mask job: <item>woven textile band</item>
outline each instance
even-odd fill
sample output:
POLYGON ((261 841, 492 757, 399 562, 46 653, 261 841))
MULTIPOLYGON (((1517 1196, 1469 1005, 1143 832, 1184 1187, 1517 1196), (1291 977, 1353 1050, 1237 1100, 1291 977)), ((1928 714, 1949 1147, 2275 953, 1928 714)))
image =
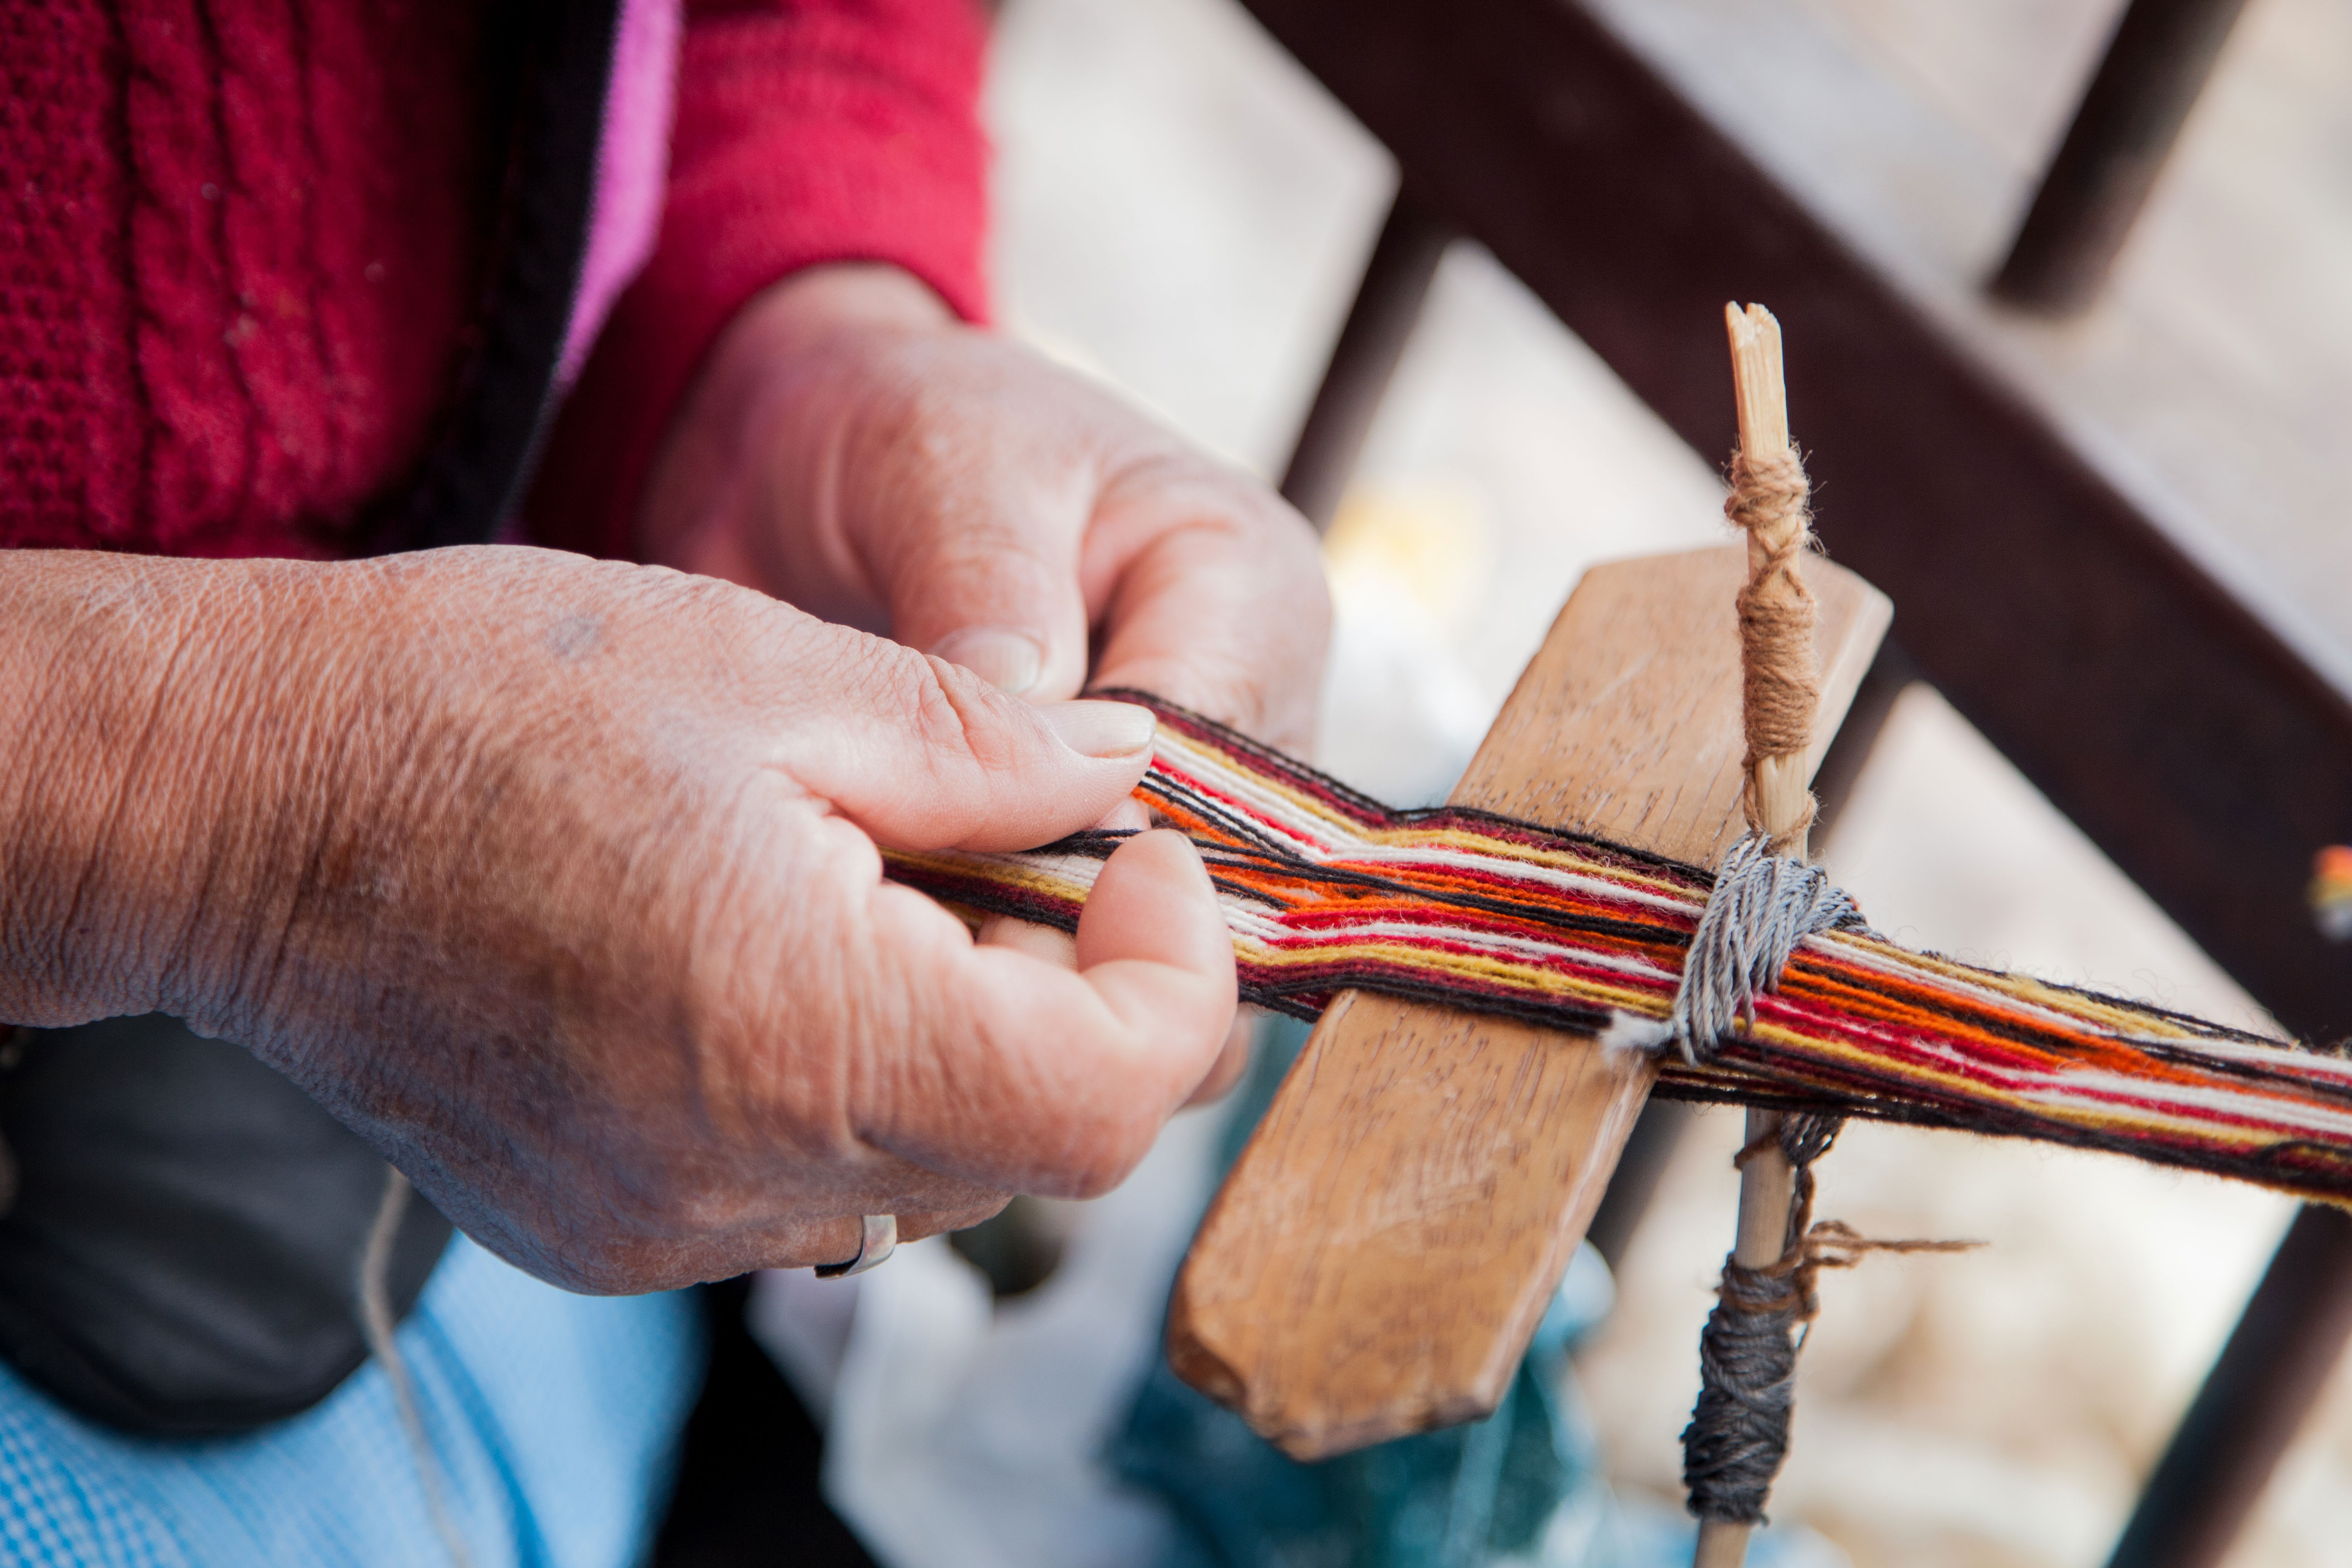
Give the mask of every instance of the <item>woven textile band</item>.
MULTIPOLYGON (((1233 931, 1244 1000, 1310 1019, 1341 989, 1358 988, 1588 1033, 1657 1055, 1661 1094, 2037 1138, 2245 1180, 2352 1207, 2352 1060, 2132 1002, 1906 950, 1864 929, 1822 930, 1799 938, 1777 984, 1696 1064, 1668 1046, 1680 973, 1714 879, 1705 870, 1466 808, 1392 811, 1295 761, 1145 693, 1097 693, 1150 706, 1161 717, 1153 763, 1136 795, 1201 848, 1233 931)), ((1090 831, 1024 854, 888 853, 889 876, 970 913, 1003 913, 1072 931, 1100 865, 1128 835, 1090 831)))

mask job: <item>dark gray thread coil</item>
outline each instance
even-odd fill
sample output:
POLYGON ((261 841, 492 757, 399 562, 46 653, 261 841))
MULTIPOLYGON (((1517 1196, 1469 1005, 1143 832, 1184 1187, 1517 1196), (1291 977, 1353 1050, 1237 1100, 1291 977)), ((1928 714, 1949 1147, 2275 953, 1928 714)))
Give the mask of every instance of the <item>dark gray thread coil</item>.
POLYGON ((1790 1279, 1727 1261, 1718 1301, 1709 1317, 1701 1339, 1702 1390, 1683 1439, 1688 1511, 1702 1519, 1745 1524, 1762 1523, 1768 1493, 1787 1453, 1797 1348, 1794 1333, 1800 1301, 1790 1279))
POLYGON ((1811 1163, 1830 1148, 1843 1123, 1836 1117, 1800 1112, 1782 1119, 1779 1144, 1795 1170, 1796 1188, 1782 1258, 1767 1269, 1747 1268, 1727 1257, 1717 1306, 1703 1331, 1700 1352, 1702 1387, 1692 1418, 1683 1436, 1688 1510, 1700 1518, 1736 1523, 1761 1524, 1770 1487, 1785 1458, 1789 1439, 1799 1327, 1815 1315, 1813 1279, 1819 1265, 1807 1245, 1813 1189, 1811 1163))

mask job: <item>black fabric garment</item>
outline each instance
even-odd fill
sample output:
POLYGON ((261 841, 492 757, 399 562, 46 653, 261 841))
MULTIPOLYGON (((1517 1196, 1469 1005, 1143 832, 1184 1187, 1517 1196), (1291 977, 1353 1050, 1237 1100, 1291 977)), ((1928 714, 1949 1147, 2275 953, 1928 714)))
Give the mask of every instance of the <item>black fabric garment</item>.
POLYGON ((747 1277, 701 1288, 710 1351, 705 1384, 684 1437, 677 1486, 656 1541, 651 1568, 874 1568, 873 1560, 820 1495, 823 1435, 745 1323, 751 1279, 747 1277))
POLYGON ((394 551, 488 542, 520 504, 558 404, 556 377, 593 233, 598 160, 618 36, 621 0, 505 0, 490 11, 488 74, 513 90, 503 102, 508 155, 493 255, 475 330, 478 343, 436 444, 382 548, 394 551))
MULTIPOLYGON (((0 1351, 26 1377, 77 1413, 126 1431, 162 1437, 236 1433, 310 1408, 367 1359, 357 1310, 358 1267, 391 1167, 291 1082, 236 1045, 197 1037, 176 1020, 152 1015, 54 1031, 16 1030, 0 1077, 0 1131, 16 1164, 16 1198, 0 1221, 0 1351)), ((394 1248, 388 1284, 396 1315, 412 1310, 452 1233, 447 1220, 413 1196, 394 1248)))
MULTIPOLYGON (((0 1357, 75 1412, 127 1431, 158 1437, 241 1433, 311 1407, 367 1359, 357 1312, 356 1269, 389 1174, 385 1163, 289 1082, 234 1045, 199 1039, 174 1021, 155 1016, 12 1037, 22 1059, 0 1074, 0 1131, 19 1164, 18 1202, 0 1221, 0 1357)), ((490 119, 505 138, 494 250, 473 331, 478 346, 415 484, 384 502, 393 549, 486 542, 519 501, 552 411, 556 369, 593 225, 597 154, 617 37, 620 0, 498 0, 486 28, 486 69, 499 94, 490 119)), ((411 1310, 451 1234, 446 1220, 414 1198, 394 1249, 391 1295, 397 1318, 411 1310)))

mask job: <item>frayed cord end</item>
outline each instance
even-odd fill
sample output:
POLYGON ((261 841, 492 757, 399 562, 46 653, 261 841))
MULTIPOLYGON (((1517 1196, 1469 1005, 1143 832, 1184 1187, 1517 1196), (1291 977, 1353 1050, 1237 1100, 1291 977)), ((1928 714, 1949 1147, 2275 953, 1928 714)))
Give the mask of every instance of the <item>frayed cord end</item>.
POLYGON ((1607 1051, 1631 1050, 1644 1055, 1659 1054, 1675 1038, 1672 1026, 1666 1021, 1644 1017, 1621 1010, 1612 1011, 1611 1022, 1597 1037, 1598 1043, 1607 1051))

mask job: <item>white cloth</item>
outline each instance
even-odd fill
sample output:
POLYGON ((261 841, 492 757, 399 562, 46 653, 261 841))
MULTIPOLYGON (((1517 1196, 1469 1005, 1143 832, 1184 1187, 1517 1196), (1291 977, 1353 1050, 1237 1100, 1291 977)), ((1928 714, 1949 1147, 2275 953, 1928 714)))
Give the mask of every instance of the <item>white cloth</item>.
POLYGON ((980 1274, 938 1238, 903 1246, 885 1266, 850 1280, 818 1280, 806 1271, 772 1272, 759 1279, 751 1308, 751 1329, 826 1426, 824 1488, 827 1499, 886 1568, 1129 1568, 1160 1559, 1171 1528, 1159 1503, 1118 1484, 1099 1458, 1158 1349, 1168 1284, 1206 1195, 1223 1112, 1216 1110, 1177 1117, 1142 1165, 1114 1193, 1086 1205, 1059 1268, 1036 1290, 997 1305, 980 1274))

